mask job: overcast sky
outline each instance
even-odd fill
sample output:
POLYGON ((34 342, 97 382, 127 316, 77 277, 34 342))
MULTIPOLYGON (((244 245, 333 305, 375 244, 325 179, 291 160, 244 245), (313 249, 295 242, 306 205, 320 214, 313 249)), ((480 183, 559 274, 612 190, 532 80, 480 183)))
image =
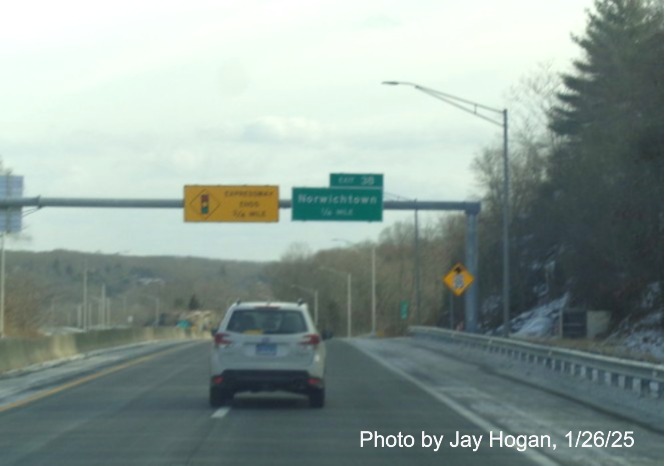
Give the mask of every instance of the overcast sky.
MULTIPOLYGON (((563 72, 579 54, 570 34, 582 34, 591 0, 483 0, 469 3, 456 0, 369 1, 365 0, 221 0, 155 1, 23 0, 4 4, 0 18, 0 153, 4 166, 25 177, 25 196, 63 197, 182 198, 184 185, 279 185, 281 199, 290 199, 292 187, 327 187, 329 173, 383 173, 386 193, 423 200, 477 200, 480 195, 470 164, 483 148, 500 140, 501 129, 408 87, 380 85, 385 80, 410 81, 511 112, 508 90, 546 61, 563 72)), ((385 212, 383 223, 350 223, 292 222, 290 210, 281 210, 279 224, 184 224, 182 210, 119 210, 46 208, 24 217, 24 232, 7 245, 12 249, 44 250, 63 249, 142 255, 185 255, 244 260, 275 260, 294 242, 307 243, 312 250, 335 247, 334 237, 351 241, 376 240, 380 231, 396 221, 413 217, 410 213, 385 212)))

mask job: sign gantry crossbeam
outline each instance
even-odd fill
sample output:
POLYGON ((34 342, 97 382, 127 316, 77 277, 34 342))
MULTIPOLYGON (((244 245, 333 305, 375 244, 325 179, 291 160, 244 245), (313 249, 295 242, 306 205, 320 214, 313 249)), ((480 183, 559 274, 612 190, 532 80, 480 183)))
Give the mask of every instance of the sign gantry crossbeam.
MULTIPOLYGON (((184 199, 143 199, 139 198, 133 199, 109 198, 67 198, 45 197, 36 197, 10 198, 0 198, 0 209, 7 208, 33 207, 38 208, 53 207, 104 208, 151 208, 162 209, 184 208, 185 203, 184 199)), ((399 210, 446 211, 461 211, 467 214, 477 215, 480 211, 480 202, 434 201, 389 201, 383 200, 383 210, 399 210)), ((280 209, 292 209, 292 200, 280 199, 279 204, 280 209)))
MULTIPOLYGON (((0 209, 13 209, 25 207, 43 208, 47 207, 76 208, 116 208, 185 209, 185 199, 131 199, 109 198, 53 198, 41 197, 0 198, 0 209)), ((387 210, 453 211, 462 211, 466 214, 467 222, 465 252, 465 264, 471 276, 476 276, 478 259, 477 219, 481 206, 479 202, 420 201, 382 201, 382 209, 387 210)), ((473 333, 477 331, 478 299, 478 286, 472 285, 465 294, 465 330, 473 333)), ((279 209, 291 209, 293 205, 292 200, 278 200, 279 209)))

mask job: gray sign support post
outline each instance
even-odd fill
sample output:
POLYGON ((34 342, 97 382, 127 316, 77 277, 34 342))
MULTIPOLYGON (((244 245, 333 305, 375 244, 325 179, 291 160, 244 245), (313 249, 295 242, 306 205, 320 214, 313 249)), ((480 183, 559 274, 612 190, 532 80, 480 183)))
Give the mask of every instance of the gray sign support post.
MULTIPOLYGON (((115 208, 184 208, 184 199, 110 199, 88 198, 53 198, 36 197, 32 198, 0 198, 0 209, 30 207, 40 208, 47 207, 115 208)), ((465 265, 471 275, 476 276, 478 271, 478 250, 477 217, 481 208, 480 202, 422 201, 383 201, 383 210, 464 211, 467 217, 467 227, 465 251, 465 265)), ((465 301, 465 331, 472 333, 477 332, 478 314, 478 280, 474 280, 466 292, 465 301)), ((279 200, 279 208, 288 209, 292 208, 292 200, 279 200)))
MULTIPOLYGON (((474 212, 467 211, 467 221, 465 251, 465 265, 470 274, 474 277, 478 277, 478 247, 477 220, 478 210, 474 212)), ((478 280, 474 280, 465 295, 465 331, 472 333, 477 333, 478 329, 478 280)))
MULTIPOLYGON (((7 234, 20 232, 21 228, 21 221, 22 213, 20 209, 12 208, 5 206, 4 209, 0 209, 0 338, 4 337, 5 333, 5 280, 6 276, 5 265, 5 239, 7 234)), ((11 175, 11 170, 3 175, 0 184, 0 196, 6 200, 20 198, 23 191, 23 177, 19 176, 11 175)))

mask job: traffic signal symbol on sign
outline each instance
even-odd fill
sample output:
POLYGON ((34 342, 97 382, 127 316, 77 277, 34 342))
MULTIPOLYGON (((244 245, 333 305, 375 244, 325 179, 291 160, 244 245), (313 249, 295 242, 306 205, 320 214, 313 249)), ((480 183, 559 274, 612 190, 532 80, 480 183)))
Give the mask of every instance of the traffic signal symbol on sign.
POLYGON ((198 219, 206 221, 217 211, 221 204, 217 197, 211 194, 208 189, 204 188, 195 193, 190 194, 189 201, 186 197, 186 204, 187 202, 186 213, 189 208, 193 216, 196 215, 198 219))
MULTIPOLYGON (((193 215, 196 215, 201 220, 207 220, 217 211, 221 204, 217 197, 213 196, 208 189, 204 188, 195 193, 190 194, 189 201, 186 197, 186 202, 193 215)), ((187 212, 188 207, 186 207, 187 212)))
POLYGON ((209 212, 209 195, 207 194, 201 194, 200 198, 201 200, 201 214, 206 216, 209 212))
POLYGON ((462 264, 458 263, 443 277, 443 281, 451 290, 456 296, 462 295, 467 288, 471 285, 474 280, 474 276, 470 274, 462 264))

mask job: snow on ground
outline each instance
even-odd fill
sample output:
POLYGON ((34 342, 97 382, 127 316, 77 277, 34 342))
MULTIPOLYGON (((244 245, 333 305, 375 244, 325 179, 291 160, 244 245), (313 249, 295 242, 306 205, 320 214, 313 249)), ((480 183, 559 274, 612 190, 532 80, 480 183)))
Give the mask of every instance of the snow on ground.
POLYGON ((633 354, 638 355, 649 355, 663 363, 664 359, 664 314, 663 309, 648 314, 632 323, 627 318, 607 340, 607 342, 618 342, 633 354))
POLYGON ((157 351, 186 341, 182 340, 144 342, 115 348, 94 351, 89 353, 62 359, 34 365, 0 374, 0 406, 15 402, 33 395, 37 392, 74 378, 94 372, 111 365, 157 351))
MULTIPOLYGON (((638 359, 649 359, 664 362, 664 312, 663 308, 648 312, 644 312, 644 316, 640 318, 626 319, 606 340, 597 342, 596 349, 600 352, 613 354, 619 357, 630 357, 638 359)), ((550 339, 549 343, 558 343, 554 339, 558 333, 561 311, 569 305, 570 297, 568 293, 559 298, 529 310, 513 318, 510 322, 511 335, 518 338, 537 339, 545 338, 550 339)), ((487 334, 502 335, 503 325, 487 334)))
MULTIPOLYGON (((459 412, 470 413, 469 419, 480 419, 487 424, 515 433, 550 434, 559 446, 556 451, 543 451, 546 455, 563 464, 611 466, 620 465, 630 466, 663 464, 663 433, 652 431, 622 417, 609 415, 579 401, 573 401, 575 396, 556 396, 559 387, 571 393, 572 380, 536 369, 531 365, 457 344, 411 337, 384 339, 350 339, 350 343, 383 362, 386 367, 398 373, 404 373, 433 396, 459 412), (565 438, 569 431, 632 431, 640 447, 631 449, 567 448, 565 438)), ((608 406, 624 405, 629 412, 642 412, 639 416, 643 424, 663 425, 663 400, 649 399, 640 400, 630 394, 607 390, 603 386, 579 380, 573 382, 579 394, 597 398, 603 397, 608 406), (646 416, 651 414, 655 419, 648 421, 646 416)))
MULTIPOLYGON (((511 334, 515 336, 535 338, 542 337, 548 337, 553 335, 561 312, 569 304, 569 294, 567 293, 559 298, 524 312, 512 319, 509 323, 511 334)), ((488 333, 499 335, 503 333, 503 325, 488 333)))

